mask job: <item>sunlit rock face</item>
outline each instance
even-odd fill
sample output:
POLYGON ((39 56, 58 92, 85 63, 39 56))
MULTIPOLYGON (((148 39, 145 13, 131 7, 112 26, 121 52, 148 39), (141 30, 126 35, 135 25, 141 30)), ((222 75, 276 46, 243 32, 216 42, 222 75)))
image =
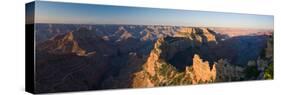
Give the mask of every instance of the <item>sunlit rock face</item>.
POLYGON ((206 82, 210 81, 214 81, 216 78, 216 70, 215 65, 211 68, 213 69, 210 69, 209 64, 206 60, 205 63, 198 55, 194 55, 193 61, 192 68, 193 71, 192 71, 194 78, 193 83, 197 83, 201 81, 206 82))
MULTIPOLYGON (((169 61, 166 61, 172 59, 173 57, 177 55, 177 53, 183 51, 188 48, 194 48, 196 44, 196 42, 201 42, 199 43, 203 45, 202 40, 198 40, 204 34, 208 34, 203 32, 207 32, 207 30, 201 30, 202 34, 194 33, 191 31, 197 31, 193 28, 186 28, 188 29, 183 29, 184 33, 178 35, 185 35, 181 37, 170 38, 172 37, 159 38, 156 42, 155 41, 154 48, 149 55, 146 62, 145 63, 142 68, 142 70, 134 74, 134 76, 132 84, 133 87, 150 87, 155 86, 174 85, 193 84, 214 82, 216 78, 216 70, 215 65, 211 65, 208 61, 203 61, 200 57, 199 55, 195 54, 191 56, 192 60, 192 63, 184 63, 185 61, 181 61, 184 62, 181 64, 191 64, 190 67, 186 66, 184 71, 181 71, 177 70, 177 68, 173 66, 173 63, 169 63, 169 61)), ((215 41, 215 37, 211 36, 209 40, 206 37, 206 41, 215 41)))

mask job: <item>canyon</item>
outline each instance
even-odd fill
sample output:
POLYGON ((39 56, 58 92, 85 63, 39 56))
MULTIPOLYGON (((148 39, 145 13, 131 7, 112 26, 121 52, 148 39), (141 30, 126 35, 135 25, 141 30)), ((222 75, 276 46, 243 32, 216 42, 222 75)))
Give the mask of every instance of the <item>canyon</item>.
POLYGON ((98 25, 76 24, 36 24, 35 30, 36 34, 36 87, 38 92, 56 92, 65 91, 88 90, 110 89, 121 88, 134 88, 153 87, 179 85, 198 84, 235 81, 270 79, 274 78, 270 68, 273 64, 273 30, 251 30, 253 32, 237 31, 237 29, 221 28, 173 26, 155 25, 98 25), (236 31, 234 32, 227 32, 225 31, 236 31))

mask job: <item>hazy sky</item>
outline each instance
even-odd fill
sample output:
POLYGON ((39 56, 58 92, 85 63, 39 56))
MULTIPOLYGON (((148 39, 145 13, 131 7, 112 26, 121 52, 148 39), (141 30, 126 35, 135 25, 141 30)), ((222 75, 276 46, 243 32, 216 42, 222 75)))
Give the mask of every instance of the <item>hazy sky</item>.
POLYGON ((130 24, 153 25, 170 25, 189 26, 202 27, 200 26, 207 27, 235 27, 256 28, 260 28, 273 29, 273 16, 263 15, 238 14, 229 13, 209 12, 200 11, 178 10, 165 9, 149 8, 122 7, 113 6, 97 5, 86 4, 64 3, 48 2, 40 1, 36 1, 35 12, 35 23, 60 23, 83 24, 130 24))

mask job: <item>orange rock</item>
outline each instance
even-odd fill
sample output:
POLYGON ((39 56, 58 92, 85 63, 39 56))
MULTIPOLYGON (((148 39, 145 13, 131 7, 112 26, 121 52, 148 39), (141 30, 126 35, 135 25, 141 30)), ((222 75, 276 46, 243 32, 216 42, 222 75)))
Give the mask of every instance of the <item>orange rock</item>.
POLYGON ((195 54, 193 58, 193 62, 192 69, 193 67, 193 72, 192 72, 194 76, 194 81, 198 83, 199 82, 201 81, 206 82, 214 80, 216 76, 216 71, 214 67, 211 71, 210 69, 208 61, 203 62, 201 58, 200 59, 199 55, 195 54))

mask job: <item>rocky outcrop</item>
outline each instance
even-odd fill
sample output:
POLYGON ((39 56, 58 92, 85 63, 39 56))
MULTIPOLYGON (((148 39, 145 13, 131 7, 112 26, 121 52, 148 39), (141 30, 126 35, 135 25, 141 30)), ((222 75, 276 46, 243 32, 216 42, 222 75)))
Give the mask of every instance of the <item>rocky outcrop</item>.
POLYGON ((216 64, 213 65, 212 69, 210 69, 208 61, 202 61, 202 59, 198 56, 200 55, 194 55, 193 59, 193 63, 191 69, 192 67, 192 71, 187 71, 188 69, 185 71, 190 73, 194 76, 193 77, 192 83, 199 83, 200 81, 204 82, 213 81, 216 79, 216 64))
POLYGON ((54 38, 43 43, 39 45, 38 50, 41 51, 48 51, 50 53, 63 54, 74 53, 81 56, 84 55, 85 55, 86 51, 81 48, 80 47, 77 42, 77 41, 74 40, 74 37, 72 32, 69 32, 65 35, 61 35, 54 38))
POLYGON ((126 40, 133 37, 132 34, 127 31, 124 31, 120 36, 120 37, 117 41, 116 39, 117 42, 120 41, 126 40))
MULTIPOLYGON (((159 38, 154 45, 154 48, 149 55, 145 63, 142 68, 142 70, 134 74, 132 85, 132 87, 149 87, 169 85, 195 84, 203 83, 222 82, 233 81, 248 80, 251 78, 247 77, 247 66, 241 66, 231 63, 227 58, 215 59, 212 63, 207 61, 203 61, 203 60, 200 56, 200 54, 196 54, 196 52, 200 53, 200 47, 196 46, 202 46, 211 44, 216 41, 215 33, 204 28, 185 28, 175 37, 169 37, 159 38), (179 57, 180 52, 184 52, 192 54, 192 59, 191 63, 187 63, 190 61, 176 60, 182 64, 191 64, 189 65, 181 65, 186 67, 184 70, 180 70, 171 60, 175 57, 179 57), (185 51, 187 50, 193 50, 191 51, 185 51)), ((262 67, 264 60, 257 60, 258 65, 254 61, 255 66, 262 67)), ((183 55, 185 58, 182 59, 187 59, 191 56, 183 55)), ((260 71, 266 68, 258 68, 260 71)), ((266 50, 270 52, 270 48, 266 50)), ((251 64, 251 62, 248 63, 251 64)))
POLYGON ((154 39, 154 38, 151 32, 146 32, 146 33, 141 39, 141 41, 153 41, 154 39))
POLYGON ((221 59, 216 62, 215 63, 215 67, 217 72, 216 77, 216 82, 221 82, 232 81, 236 81, 244 79, 245 75, 246 74, 242 74, 244 73, 244 68, 242 67, 233 65, 228 62, 227 59, 221 59))
POLYGON ((162 59, 157 59, 150 63, 148 63, 152 61, 147 61, 143 68, 143 70, 139 72, 135 73, 133 80, 132 87, 152 87, 157 86, 176 85, 195 84, 204 83, 208 83, 215 82, 216 76, 216 69, 214 64, 211 69, 209 66, 210 64, 206 61, 202 61, 202 60, 198 55, 194 55, 193 62, 194 60, 193 65, 189 67, 187 66, 185 71, 179 71, 174 67, 173 66, 162 59))
POLYGON ((175 34, 175 37, 185 37, 190 39, 194 41, 197 46, 201 45, 203 42, 203 44, 205 43, 216 42, 216 37, 215 33, 213 33, 207 28, 196 28, 188 27, 184 27, 180 29, 180 31, 175 34))
POLYGON ((261 54, 256 60, 252 60, 248 62, 248 66, 247 66, 245 71, 246 77, 246 78, 250 80, 254 80, 259 79, 257 80, 264 79, 273 79, 273 73, 274 75, 273 68, 273 40, 272 36, 270 37, 269 37, 267 41, 267 45, 264 49, 261 54))
POLYGON ((51 39, 46 41, 39 44, 37 44, 37 50, 40 51, 49 53, 60 54, 65 54, 72 53, 82 56, 89 55, 86 53, 91 53, 96 52, 105 56, 106 56, 116 55, 117 50, 115 46, 106 41, 101 37, 99 37, 96 33, 96 31, 92 30, 92 31, 82 27, 77 30, 73 32, 69 32, 65 34, 56 36, 51 39))
MULTIPOLYGON (((176 53, 184 50, 188 48, 192 48, 194 43, 191 39, 184 37, 177 37, 173 38, 169 37, 164 37, 166 38, 159 38, 154 45, 154 48, 149 55, 147 59, 147 60, 143 66, 141 71, 135 73, 133 79, 132 83, 132 87, 152 87, 156 86, 173 85, 194 84, 214 82, 216 78, 216 71, 215 64, 214 66, 213 64, 211 69, 209 65, 209 62, 205 61, 202 60, 199 55, 195 54, 193 57, 193 63, 188 63, 188 64, 193 64, 189 67, 186 67, 185 71, 180 71, 175 68, 172 63, 169 63, 168 59, 170 59, 177 54, 176 53)), ((186 62, 182 64, 187 64, 186 62)))

